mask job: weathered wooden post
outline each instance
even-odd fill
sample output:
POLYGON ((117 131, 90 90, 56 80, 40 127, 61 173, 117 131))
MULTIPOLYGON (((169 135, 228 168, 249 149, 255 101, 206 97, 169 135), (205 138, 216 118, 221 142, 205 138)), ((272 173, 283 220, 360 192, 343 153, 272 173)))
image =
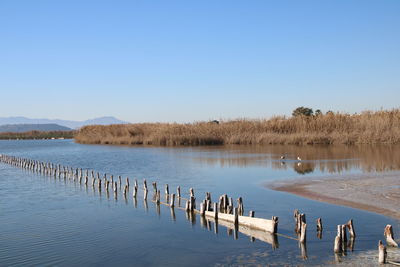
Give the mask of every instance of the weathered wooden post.
POLYGON ((128 185, 125 185, 123 194, 125 195, 123 196, 126 196, 128 189, 128 185))
POLYGON ((152 185, 154 193, 157 193, 157 183, 156 182, 152 182, 152 185))
POLYGON ((244 212, 243 201, 242 197, 240 197, 237 199, 238 207, 238 211, 239 215, 243 215, 244 212))
POLYGON ((99 181, 98 179, 98 189, 101 190, 101 184, 102 184, 100 179, 99 181))
POLYGON ((236 209, 235 207, 233 211, 234 215, 233 213, 234 217, 234 222, 235 228, 236 230, 239 224, 239 210, 236 206, 236 209))
POLYGON ((194 192, 193 188, 191 188, 189 189, 190 193, 190 197, 194 197, 194 192))
POLYGON ((339 253, 342 252, 342 247, 341 230, 341 225, 337 225, 337 234, 334 241, 334 251, 335 253, 339 253))
POLYGON ((186 210, 187 212, 191 209, 190 208, 189 200, 186 200, 185 208, 185 212, 186 210))
POLYGON ((347 236, 346 225, 341 225, 341 236, 343 244, 343 250, 345 250, 346 249, 346 245, 345 245, 347 242, 347 236))
POLYGON ((301 230, 300 237, 299 241, 302 243, 304 243, 306 240, 306 230, 307 224, 303 222, 301 222, 301 230))
POLYGON ((117 194, 117 182, 114 182, 114 194, 117 194))
POLYGON ((129 188, 130 186, 130 182, 128 177, 126 177, 126 184, 129 188))
POLYGON ((180 198, 181 198, 181 193, 180 186, 177 186, 177 197, 180 198))
POLYGON ((165 194, 168 195, 169 195, 169 187, 167 183, 165 186, 165 194))
POLYGON ((175 194, 171 194, 170 202, 170 206, 173 208, 175 205, 175 194))
POLYGON ((384 236, 386 237, 386 241, 388 246, 397 247, 398 247, 398 245, 394 239, 393 236, 393 230, 392 226, 388 224, 385 228, 384 231, 384 236))
POLYGON ((384 264, 386 263, 387 255, 386 246, 384 246, 381 240, 379 240, 378 247, 378 261, 380 264, 384 264))
POLYGON ((218 204, 216 203, 214 203, 213 211, 214 213, 214 217, 216 222, 215 225, 217 225, 218 215, 218 204))
POLYGON ((252 218, 255 216, 255 212, 251 210, 249 212, 249 217, 253 217, 252 218))
POLYGON ((348 227, 349 233, 351 238, 355 238, 356 236, 353 223, 353 219, 350 219, 346 225, 348 227))
POLYGON ((203 217, 205 214, 205 205, 203 201, 201 204, 200 202, 200 215, 203 217))
POLYGON ((136 198, 137 194, 138 187, 137 184, 137 182, 134 187, 133 194, 133 198, 136 198))
POLYGON ((156 204, 159 205, 160 203, 160 190, 157 190, 156 197, 156 204))
POLYGON ((322 220, 323 219, 319 218, 316 220, 317 224, 317 231, 322 231, 323 227, 322 226, 322 220))
POLYGON ((120 175, 118 177, 118 184, 121 189, 122 183, 122 179, 120 175))
POLYGON ((147 191, 147 182, 145 178, 143 181, 144 190, 147 191))
POLYGON ((146 188, 144 191, 144 199, 147 204, 146 199, 147 201, 147 198, 148 191, 146 188))

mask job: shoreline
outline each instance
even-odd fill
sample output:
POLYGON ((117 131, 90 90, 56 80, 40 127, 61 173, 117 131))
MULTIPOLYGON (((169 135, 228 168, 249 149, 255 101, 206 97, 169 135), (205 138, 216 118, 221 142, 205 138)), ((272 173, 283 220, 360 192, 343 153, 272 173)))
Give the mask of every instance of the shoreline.
POLYGON ((332 176, 325 176, 282 181, 275 181, 264 185, 272 190, 290 193, 306 198, 322 202, 338 205, 351 207, 376 213, 400 220, 400 211, 398 207, 400 206, 400 172, 391 172, 387 173, 371 173, 352 175, 332 176))

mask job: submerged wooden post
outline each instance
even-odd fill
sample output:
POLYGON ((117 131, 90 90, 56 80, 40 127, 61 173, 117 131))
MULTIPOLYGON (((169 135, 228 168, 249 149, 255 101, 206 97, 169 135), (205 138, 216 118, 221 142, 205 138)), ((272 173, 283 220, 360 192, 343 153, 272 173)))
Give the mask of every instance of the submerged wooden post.
POLYGON ((130 182, 128 177, 126 177, 126 184, 129 188, 130 186, 130 182))
POLYGON ((393 230, 392 226, 388 224, 385 228, 384 231, 384 236, 386 237, 386 241, 388 246, 397 247, 398 247, 398 245, 394 239, 393 236, 393 230))
POLYGON ((147 182, 145 178, 143 182, 144 190, 147 191, 147 182))
POLYGON ((189 211, 190 209, 190 207, 189 200, 186 200, 185 209, 185 211, 189 211))
POLYGON ((387 253, 386 248, 383 244, 381 240, 379 240, 378 247, 378 261, 380 264, 384 264, 386 263, 387 253))
POLYGON ((117 182, 114 182, 114 193, 117 194, 117 182))
POLYGON ((136 198, 137 194, 137 193, 138 188, 136 184, 134 187, 133 194, 133 198, 136 198))
POLYGON ((180 186, 177 186, 177 197, 180 198, 181 198, 181 191, 180 186))
POLYGON ((237 199, 238 207, 238 213, 241 215, 243 215, 244 212, 243 201, 242 197, 240 197, 237 199))

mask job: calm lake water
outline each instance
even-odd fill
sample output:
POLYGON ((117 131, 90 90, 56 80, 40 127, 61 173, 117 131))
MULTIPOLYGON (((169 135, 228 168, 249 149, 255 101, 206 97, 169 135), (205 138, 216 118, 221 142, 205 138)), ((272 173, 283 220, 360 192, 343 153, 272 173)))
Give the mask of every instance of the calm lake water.
POLYGON ((151 193, 148 202, 144 202, 141 191, 135 203, 130 193, 126 200, 121 193, 116 197, 69 180, 51 178, 0 163, 0 266, 110 266, 200 266, 263 265, 316 265, 334 262, 333 243, 337 224, 342 224, 353 218, 357 235, 354 248, 342 260, 351 259, 352 255, 376 249, 378 240, 383 238, 382 232, 386 224, 394 225, 394 231, 398 234, 398 222, 387 217, 364 211, 309 200, 285 193, 272 191, 262 186, 269 181, 311 176, 331 175, 367 172, 383 172, 400 170, 400 149, 393 147, 293 147, 286 146, 260 147, 227 147, 167 148, 79 145, 70 140, 33 140, 29 141, 0 141, 0 153, 92 170, 124 177, 137 178, 141 185, 143 178, 147 179, 151 193), (278 234, 274 245, 257 240, 253 242, 249 236, 239 233, 237 237, 224 226, 219 224, 217 234, 214 224, 204 225, 199 216, 188 218, 186 212, 176 209, 173 213, 170 208, 162 205, 158 208, 151 200, 152 190, 151 181, 156 181, 162 193, 165 184, 169 184, 172 193, 179 184, 186 196, 190 187, 194 188, 198 201, 204 198, 205 192, 211 192, 213 201, 225 193, 234 198, 243 196, 245 211, 254 210, 257 217, 279 216, 278 234), (298 242, 288 237, 295 237, 293 212, 296 208, 307 215, 308 227, 306 248, 299 246, 298 242), (315 220, 319 217, 323 217, 324 229, 321 239, 317 238, 315 220), (300 155, 304 160, 300 165, 294 159, 300 155), (283 153, 287 159, 283 164, 279 159, 283 153))

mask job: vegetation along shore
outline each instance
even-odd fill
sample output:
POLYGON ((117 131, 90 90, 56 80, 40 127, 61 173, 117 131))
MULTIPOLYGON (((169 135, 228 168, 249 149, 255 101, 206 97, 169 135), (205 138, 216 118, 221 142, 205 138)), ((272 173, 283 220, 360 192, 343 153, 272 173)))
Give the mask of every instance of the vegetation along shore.
POLYGON ((27 132, 1 132, 0 135, 0 140, 7 140, 11 139, 15 140, 20 139, 72 139, 74 136, 75 131, 29 131, 27 132))
POLYGON ((366 111, 359 114, 351 114, 327 112, 323 113, 318 110, 314 112, 309 108, 299 107, 293 111, 293 117, 278 116, 268 119, 243 119, 224 121, 198 122, 185 124, 173 123, 152 123, 120 124, 104 126, 96 125, 83 127, 74 135, 77 143, 92 144, 139 145, 173 146, 186 145, 200 145, 255 144, 295 144, 300 145, 309 144, 400 144, 400 109, 376 111, 366 111))

